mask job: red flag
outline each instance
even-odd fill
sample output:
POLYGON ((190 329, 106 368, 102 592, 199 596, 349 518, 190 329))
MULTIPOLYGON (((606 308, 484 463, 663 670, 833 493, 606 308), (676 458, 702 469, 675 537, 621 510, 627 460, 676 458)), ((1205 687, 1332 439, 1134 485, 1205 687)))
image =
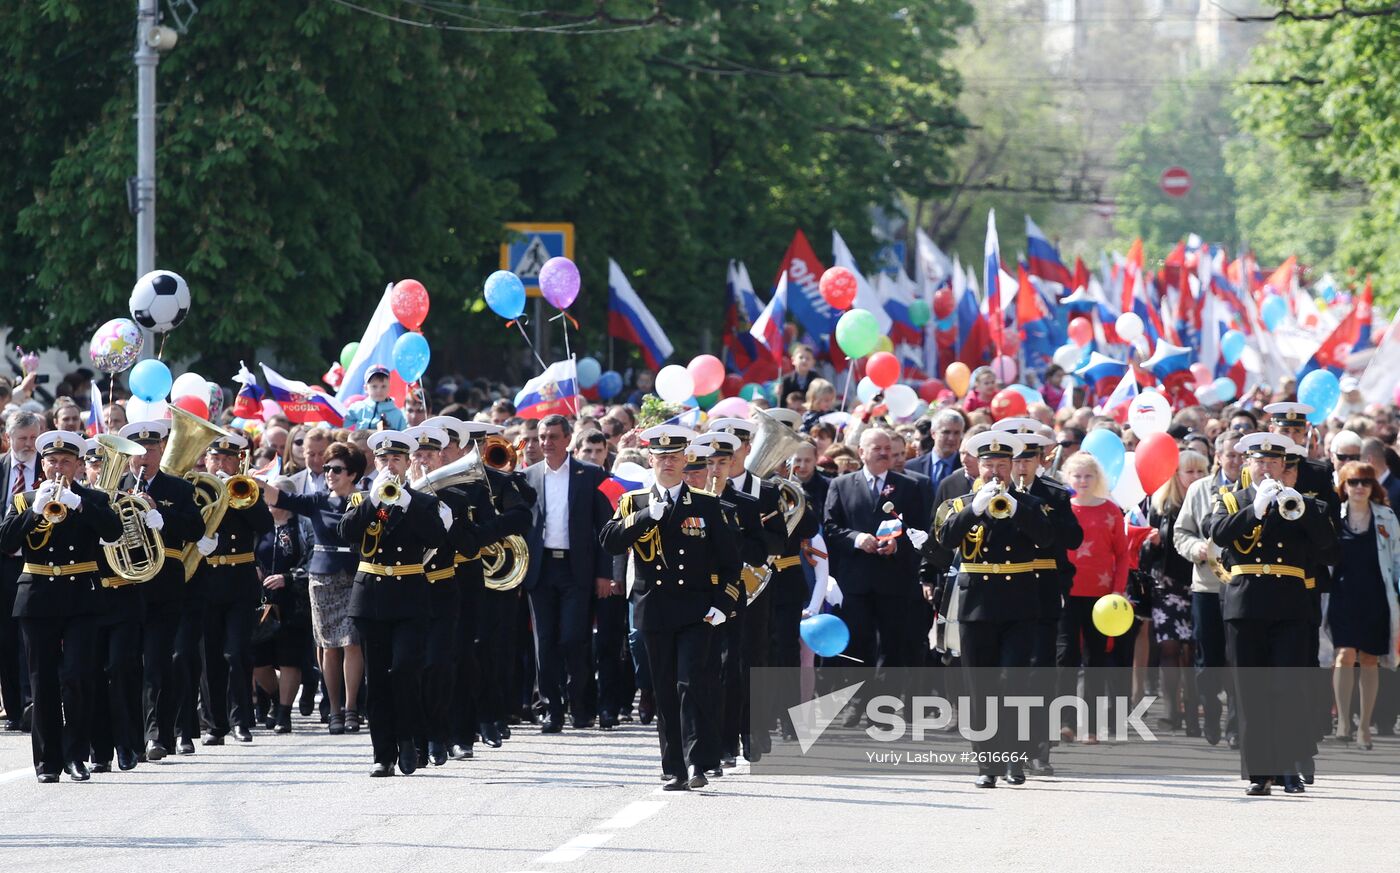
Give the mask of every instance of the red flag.
POLYGON ((1075 262, 1073 280, 1073 290, 1076 291, 1088 287, 1090 276, 1087 266, 1081 258, 1077 256, 1075 262))

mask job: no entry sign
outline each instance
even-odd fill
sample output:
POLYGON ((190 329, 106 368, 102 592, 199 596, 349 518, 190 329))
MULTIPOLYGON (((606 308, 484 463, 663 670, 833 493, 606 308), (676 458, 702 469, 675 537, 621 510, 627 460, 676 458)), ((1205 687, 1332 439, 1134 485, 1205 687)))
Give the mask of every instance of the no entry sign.
POLYGON ((1172 166, 1163 171, 1159 183, 1163 192, 1169 196, 1178 198, 1183 197, 1192 189, 1192 179, 1190 174, 1185 168, 1178 166, 1172 166))

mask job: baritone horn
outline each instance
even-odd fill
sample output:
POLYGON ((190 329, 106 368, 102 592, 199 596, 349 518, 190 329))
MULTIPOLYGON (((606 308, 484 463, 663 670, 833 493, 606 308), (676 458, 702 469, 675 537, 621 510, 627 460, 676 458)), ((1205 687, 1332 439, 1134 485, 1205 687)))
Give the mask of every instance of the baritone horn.
MULTIPOLYGON (((194 467, 198 460, 217 439, 235 436, 226 430, 172 405, 168 409, 171 420, 171 432, 160 462, 160 471, 188 480, 194 487, 196 504, 204 521, 204 536, 212 536, 217 530, 228 508, 229 502, 228 490, 222 479, 206 472, 195 472, 194 467)), ((193 575, 200 559, 195 543, 188 543, 181 552, 186 581, 193 575)))
POLYGON ((146 450, 141 444, 112 434, 99 434, 96 438, 102 465, 94 487, 108 495, 122 526, 121 536, 115 544, 103 546, 104 555, 115 573, 130 583, 148 582, 160 572, 165 561, 164 542, 160 532, 146 524, 145 515, 149 508, 144 500, 133 494, 118 493, 117 487, 131 457, 143 455, 146 450))

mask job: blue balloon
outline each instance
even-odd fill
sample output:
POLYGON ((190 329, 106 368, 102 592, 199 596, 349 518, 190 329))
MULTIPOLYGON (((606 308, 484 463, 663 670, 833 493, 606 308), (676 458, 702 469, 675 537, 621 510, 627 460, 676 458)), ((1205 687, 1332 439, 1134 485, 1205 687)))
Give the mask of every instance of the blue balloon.
POLYGON ((623 385, 621 376, 615 371, 610 370, 602 373, 599 378, 596 386, 599 397, 606 402, 621 392, 623 385))
POLYGON ((1027 404, 1040 403, 1045 403, 1042 393, 1037 390, 1028 386, 1020 384, 1013 384, 1008 387, 1020 394, 1026 399, 1027 404))
POLYGON ((1231 329, 1222 335, 1220 342, 1220 352, 1227 365, 1233 366, 1240 358, 1246 346, 1246 339, 1243 333, 1237 330, 1231 329))
POLYGON ((394 368, 405 382, 412 383, 418 382, 426 370, 430 359, 430 351, 428 342, 421 334, 410 332, 402 335, 395 341, 392 353, 394 368))
POLYGON ((1261 314, 1267 328, 1274 331, 1288 313, 1288 304, 1280 295, 1270 294, 1261 306, 1261 314))
POLYGON ((1341 396, 1340 382, 1337 377, 1328 370, 1320 369, 1306 374, 1298 385, 1298 401, 1313 407, 1313 411, 1307 415, 1307 420, 1315 426, 1324 423, 1341 396))
POLYGON ((1120 436, 1105 428, 1098 428, 1089 433, 1083 442, 1081 448, 1091 454, 1103 468, 1110 491, 1116 485, 1125 463, 1125 448, 1120 436))
POLYGON ((508 320, 519 318, 524 309, 526 296, 523 283, 517 275, 509 271, 499 270, 489 276, 484 285, 484 295, 487 303, 496 314, 508 320))
POLYGON ((168 366, 159 360, 147 359, 137 363, 130 372, 128 380, 129 390, 137 397, 149 403, 165 398, 173 384, 173 378, 168 366))
POLYGON ((1223 376, 1214 380, 1212 384, 1211 391, 1216 401, 1223 404, 1229 402, 1235 398, 1236 394, 1236 384, 1232 379, 1223 376))
POLYGON ((850 633, 848 627, 839 617, 829 614, 821 614, 800 621, 800 636, 808 647, 819 656, 828 658, 837 656, 844 652, 850 641, 850 633))
POLYGON ((580 388, 585 389, 592 388, 597 385, 602 374, 601 365, 597 360, 591 357, 585 357, 578 360, 577 365, 577 375, 580 388))

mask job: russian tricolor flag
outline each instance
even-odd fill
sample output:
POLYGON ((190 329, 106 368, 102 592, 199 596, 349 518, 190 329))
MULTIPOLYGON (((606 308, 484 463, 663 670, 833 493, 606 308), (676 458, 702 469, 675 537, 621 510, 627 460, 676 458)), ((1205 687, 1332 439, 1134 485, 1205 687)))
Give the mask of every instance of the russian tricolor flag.
POLYGON ((1110 415, 1121 424, 1126 421, 1127 410, 1132 402, 1138 395, 1138 384, 1135 372, 1129 367, 1118 384, 1105 400, 1099 410, 1101 414, 1110 415))
POLYGON ((1030 274, 1043 280, 1057 283, 1073 291, 1074 277, 1060 259, 1059 253, 1028 214, 1026 215, 1027 255, 1028 266, 1030 274))
POLYGON ((763 310, 763 306, 757 297, 746 267, 743 263, 732 260, 728 264, 727 278, 728 300, 725 318, 725 333, 723 338, 725 362, 728 369, 741 372, 751 366, 758 355, 758 348, 750 332, 763 310))
POLYGON ((396 340, 408 331, 393 314, 390 298, 393 284, 387 285, 379 303, 360 341, 358 349, 338 388, 336 396, 342 403, 349 403, 351 398, 365 393, 365 375, 370 365, 381 365, 390 369, 390 396, 400 407, 404 404, 407 394, 407 386, 393 367, 393 348, 396 340))
POLYGON ((521 418, 540 419, 552 414, 575 415, 576 398, 579 393, 575 362, 572 358, 549 365, 543 373, 529 380, 515 397, 516 414, 521 418))
POLYGON ((256 421, 262 419, 262 402, 264 398, 264 393, 253 374, 240 361, 240 370, 233 380, 241 385, 231 410, 234 416, 247 420, 256 421))
POLYGON ((648 366, 653 370, 658 370, 673 352, 673 346, 656 320, 644 304, 615 260, 609 259, 609 336, 635 344, 640 348, 648 366))
POLYGON ((93 380, 90 386, 90 407, 86 416, 87 420, 86 435, 90 437, 104 432, 104 427, 102 419, 102 411, 103 403, 101 391, 98 381, 93 380))
POLYGON ((788 290, 788 275, 785 269, 779 279, 778 285, 772 297, 750 329, 749 333, 760 346, 766 349, 770 357, 775 361, 781 361, 784 356, 784 326, 786 318, 788 290))
POLYGON ((268 385, 268 394, 272 400, 276 401, 290 421, 295 424, 303 424, 324 422, 334 427, 343 426, 346 407, 335 397, 316 387, 309 386, 305 383, 285 378, 265 364, 260 364, 268 385))
POLYGON ((622 495, 628 492, 650 487, 654 482, 654 476, 651 471, 634 462, 625 462, 616 466, 611 476, 597 487, 609 500, 615 511, 622 495))
POLYGON ((984 261, 983 282, 986 293, 987 312, 992 342, 996 355, 1001 355, 1004 339, 1004 322, 1001 291, 999 245, 994 209, 989 209, 984 250, 984 261))

